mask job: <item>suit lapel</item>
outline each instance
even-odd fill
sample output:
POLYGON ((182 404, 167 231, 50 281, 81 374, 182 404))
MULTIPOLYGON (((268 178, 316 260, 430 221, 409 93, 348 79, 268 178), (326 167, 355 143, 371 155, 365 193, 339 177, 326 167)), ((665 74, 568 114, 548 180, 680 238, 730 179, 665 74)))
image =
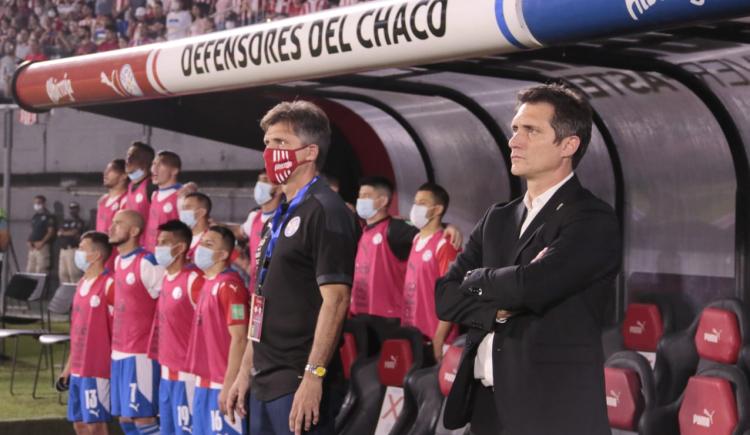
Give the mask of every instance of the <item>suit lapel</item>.
MULTIPOLYGON (((536 235, 543 227, 545 222, 556 212, 563 208, 566 198, 576 191, 581 188, 580 184, 575 174, 570 180, 560 187, 531 222, 524 233, 517 242, 511 263, 516 264, 521 253, 536 235)), ((521 201, 521 207, 525 209, 525 205, 521 201)))

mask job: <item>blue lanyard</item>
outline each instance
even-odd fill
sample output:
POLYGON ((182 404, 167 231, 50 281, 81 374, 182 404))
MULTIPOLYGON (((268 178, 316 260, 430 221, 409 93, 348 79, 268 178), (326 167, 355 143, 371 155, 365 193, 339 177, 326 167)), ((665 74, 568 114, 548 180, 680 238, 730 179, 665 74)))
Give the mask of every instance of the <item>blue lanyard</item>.
POLYGON ((258 274, 258 280, 257 285, 259 294, 265 280, 269 267, 273 252, 281 232, 283 226, 303 201, 309 188, 320 178, 316 176, 297 193, 285 211, 282 206, 277 207, 273 217, 271 225, 270 238, 266 247, 264 259, 263 263, 258 274))

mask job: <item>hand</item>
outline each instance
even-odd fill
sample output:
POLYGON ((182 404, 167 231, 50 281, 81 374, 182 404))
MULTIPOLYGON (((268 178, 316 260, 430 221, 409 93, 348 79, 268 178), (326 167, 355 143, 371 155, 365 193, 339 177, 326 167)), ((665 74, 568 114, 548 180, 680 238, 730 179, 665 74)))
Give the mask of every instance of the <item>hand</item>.
POLYGON ((218 401, 219 409, 222 414, 227 415, 226 399, 228 394, 228 391, 229 387, 227 387, 226 383, 225 383, 222 388, 218 397, 218 401))
POLYGON ((548 246, 547 248, 546 246, 545 248, 541 250, 531 262, 531 263, 535 263, 541 260, 546 254, 549 250, 548 246))
POLYGON ((496 320, 499 321, 505 321, 514 315, 516 313, 514 313, 510 311, 502 310, 498 310, 496 316, 496 320))
POLYGON ((449 241, 456 250, 460 250, 462 246, 463 242, 463 236, 459 229, 450 223, 444 230, 444 238, 449 241))
POLYGON ((443 355, 443 349, 444 341, 442 340, 437 339, 433 339, 432 345, 433 349, 433 353, 435 358, 435 360, 438 364, 442 361, 443 355))
POLYGON ((70 376, 70 372, 67 366, 60 375, 57 380, 55 384, 55 389, 59 392, 63 392, 68 390, 69 386, 70 376))
POLYGON ((189 194, 195 192, 199 189, 198 188, 197 184, 193 182, 188 182, 181 187, 178 192, 178 196, 180 197, 184 197, 189 194))
POLYGON ((322 378, 315 378, 311 373, 305 373, 302 381, 294 397, 289 420, 289 429, 297 435, 301 435, 302 431, 309 431, 312 426, 317 424, 319 420, 319 413, 320 403, 322 396, 322 378))
POLYGON ((250 376, 244 375, 240 372, 235 381, 229 390, 226 399, 226 403, 225 407, 231 423, 234 424, 235 420, 235 412, 241 417, 247 416, 247 410, 245 404, 245 400, 250 388, 250 376))

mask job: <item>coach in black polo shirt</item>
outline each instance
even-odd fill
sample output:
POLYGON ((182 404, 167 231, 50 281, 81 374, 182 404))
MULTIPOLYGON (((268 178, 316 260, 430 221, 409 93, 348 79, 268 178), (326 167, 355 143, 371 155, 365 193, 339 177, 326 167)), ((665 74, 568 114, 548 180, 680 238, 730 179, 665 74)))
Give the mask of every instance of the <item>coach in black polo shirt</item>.
POLYGON ((264 132, 266 171, 272 183, 282 185, 285 201, 270 220, 271 226, 262 243, 255 293, 251 304, 250 339, 237 380, 228 395, 226 406, 230 412, 237 407, 241 415, 247 413, 242 399, 250 389, 250 434, 277 434, 302 433, 333 434, 335 416, 343 395, 337 387, 341 385, 342 371, 337 354, 341 331, 348 310, 356 250, 357 226, 352 214, 341 199, 318 174, 323 165, 330 142, 329 120, 321 109, 308 101, 283 102, 270 110, 260 122, 264 132))

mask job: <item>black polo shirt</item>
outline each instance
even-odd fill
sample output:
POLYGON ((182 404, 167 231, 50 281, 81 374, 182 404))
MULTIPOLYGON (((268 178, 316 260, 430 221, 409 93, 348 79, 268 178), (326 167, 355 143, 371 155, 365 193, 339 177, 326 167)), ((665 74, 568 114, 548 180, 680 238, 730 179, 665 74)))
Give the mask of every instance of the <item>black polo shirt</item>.
POLYGON ((48 228, 56 228, 56 224, 55 217, 46 210, 41 210, 43 211, 33 214, 31 221, 31 233, 28 239, 29 242, 34 242, 41 241, 45 236, 47 234, 48 228))
POLYGON ((83 231, 84 225, 84 221, 80 218, 64 219, 61 229, 66 231, 73 230, 77 230, 77 235, 73 236, 61 236, 58 238, 60 245, 60 249, 74 248, 78 247, 80 237, 83 231))
MULTIPOLYGON (((299 385, 312 347, 316 325, 322 302, 322 298, 319 287, 328 284, 352 284, 358 232, 357 226, 352 214, 338 194, 332 191, 324 180, 318 180, 308 190, 302 202, 288 219, 282 228, 271 259, 264 285, 260 291, 265 298, 265 311, 260 342, 253 342, 253 362, 254 368, 253 393, 258 400, 267 401, 295 392, 299 385)), ((325 382, 327 386, 334 387, 342 384, 343 376, 337 345, 336 350, 329 364, 325 382)), ((262 243, 260 265, 265 262, 265 248, 270 238, 269 230, 262 243)))

